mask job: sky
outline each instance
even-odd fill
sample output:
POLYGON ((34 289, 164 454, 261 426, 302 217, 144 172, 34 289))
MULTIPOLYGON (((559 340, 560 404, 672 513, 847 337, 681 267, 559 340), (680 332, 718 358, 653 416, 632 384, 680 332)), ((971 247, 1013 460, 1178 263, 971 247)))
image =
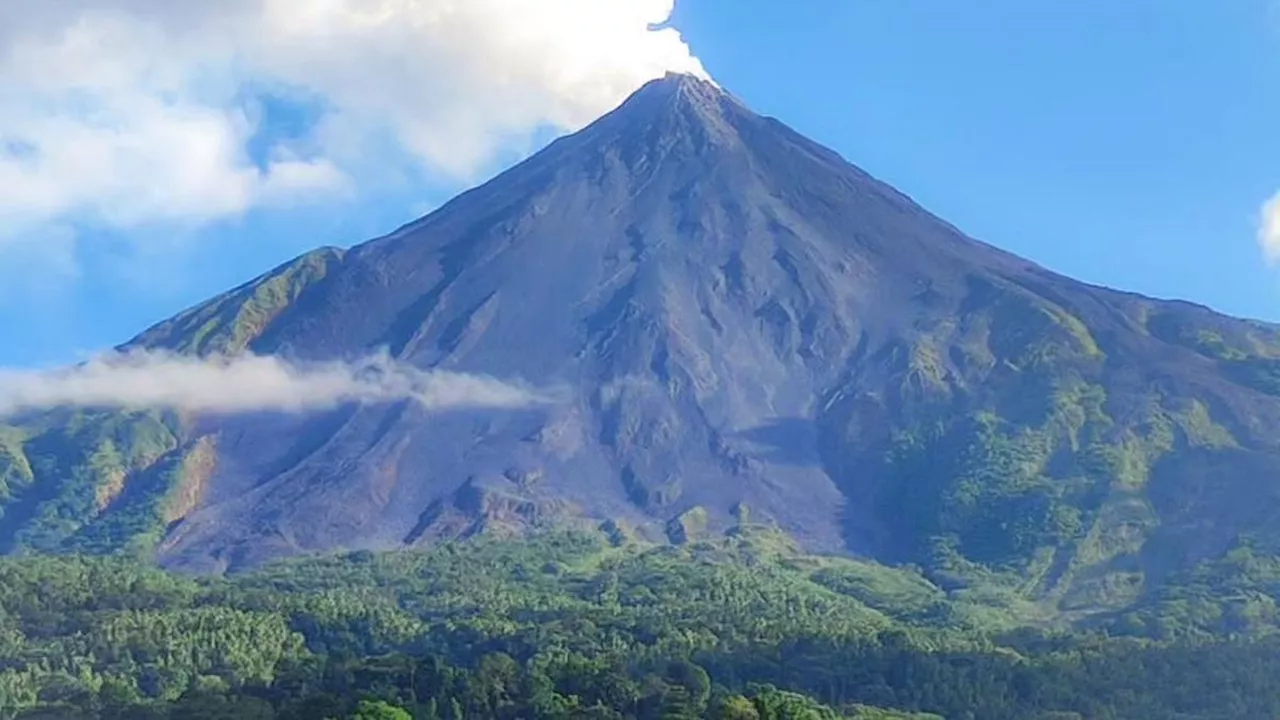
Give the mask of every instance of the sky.
POLYGON ((706 73, 757 111, 777 117, 900 189, 970 234, 1079 279, 1162 297, 1186 298, 1232 314, 1280 321, 1280 151, 1280 7, 1275 0, 1079 0, 986 0, 975 4, 940 0, 678 0, 610 0, 51 0, 39 4, 0 0, 0 329, 0 366, 20 369, 76 361, 318 245, 352 245, 391 231, 611 108, 637 86, 669 69, 706 73))

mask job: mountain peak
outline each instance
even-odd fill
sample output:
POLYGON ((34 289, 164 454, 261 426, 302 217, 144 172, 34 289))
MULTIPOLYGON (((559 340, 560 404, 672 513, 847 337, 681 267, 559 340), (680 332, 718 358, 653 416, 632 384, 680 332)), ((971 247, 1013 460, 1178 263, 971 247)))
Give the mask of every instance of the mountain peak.
POLYGON ((733 145, 736 134, 734 118, 753 115, 747 107, 708 78, 688 73, 667 72, 663 77, 651 80, 638 89, 607 117, 607 123, 619 123, 622 133, 639 137, 638 129, 647 127, 658 130, 665 137, 695 137, 719 145, 733 145))
POLYGON ((1076 283, 973 240, 813 140, 753 112, 705 77, 671 73, 638 89, 620 108, 399 231, 344 252, 314 252, 141 337, 138 345, 199 354, 246 351, 326 362, 385 350, 405 364, 565 390, 565 402, 501 412, 472 410, 433 414, 414 402, 350 404, 313 413, 169 418, 151 414, 93 415, 67 427, 43 418, 0 434, 0 549, 93 547, 127 537, 165 538, 156 551, 170 567, 225 569, 315 550, 400 547, 429 538, 535 529, 554 523, 628 523, 644 539, 687 542, 738 526, 741 506, 813 549, 911 562, 964 583, 957 569, 1026 570, 1028 599, 1113 613, 1172 571, 1225 552, 1242 536, 1280 546, 1280 439, 1280 331, 1076 283), (109 442, 119 461, 100 459, 109 442))
POLYGON ((690 95, 705 97, 718 97, 726 94, 714 81, 707 77, 685 72, 667 71, 663 77, 650 80, 636 92, 654 91, 670 96, 690 95))

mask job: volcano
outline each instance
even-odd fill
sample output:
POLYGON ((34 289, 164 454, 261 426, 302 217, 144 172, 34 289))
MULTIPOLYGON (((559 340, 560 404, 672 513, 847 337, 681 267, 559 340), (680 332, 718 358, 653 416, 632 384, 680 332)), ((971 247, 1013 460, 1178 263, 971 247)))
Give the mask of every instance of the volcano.
POLYGON ((403 547, 483 533, 518 533, 566 523, 602 527, 612 534, 678 544, 756 524, 776 527, 812 550, 915 563, 958 584, 976 572, 1015 573, 1025 592, 1069 608, 1120 607, 1178 572, 1249 542, 1266 545, 1280 534, 1280 329, 1180 302, 1161 301, 1076 282, 967 236, 837 155, 700 78, 671 74, 642 87, 610 114, 398 231, 350 249, 321 248, 144 332, 126 346, 200 354, 247 352, 310 360, 358 357, 382 349, 406 363, 567 389, 565 402, 517 410, 432 413, 412 403, 365 404, 294 416, 262 414, 215 418, 97 414, 69 428, 65 415, 14 432, 5 452, 14 487, 3 521, 10 548, 65 549, 86 541, 145 545, 167 566, 221 572, 304 552, 403 547), (98 505, 51 525, 49 503, 65 502, 73 475, 97 489, 98 505), (89 462, 105 436, 118 448, 143 442, 149 452, 124 451, 109 471, 89 462))

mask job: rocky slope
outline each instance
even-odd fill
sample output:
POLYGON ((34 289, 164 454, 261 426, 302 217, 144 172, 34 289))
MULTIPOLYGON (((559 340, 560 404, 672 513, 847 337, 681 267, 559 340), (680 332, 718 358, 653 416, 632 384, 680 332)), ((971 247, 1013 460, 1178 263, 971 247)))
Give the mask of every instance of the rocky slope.
POLYGON ((945 588, 984 585, 1062 613, 1087 613, 1129 607, 1183 574, 1245 546, 1269 553, 1280 534, 1280 330, 1184 303, 1159 301, 1078 283, 970 238, 848 162, 701 80, 673 75, 643 87, 616 111, 397 232, 345 251, 321 249, 142 334, 130 345, 196 353, 253 351, 306 359, 353 357, 381 347, 408 363, 572 388, 571 402, 521 411, 429 413, 412 404, 354 406, 303 416, 258 415, 219 419, 96 413, 31 418, 0 433, 1 535, 9 549, 141 546, 153 541, 163 563, 192 570, 227 570, 298 552, 411 545, 443 538, 581 521, 652 539, 686 542, 750 521, 776 524, 812 549, 915 563, 945 588))

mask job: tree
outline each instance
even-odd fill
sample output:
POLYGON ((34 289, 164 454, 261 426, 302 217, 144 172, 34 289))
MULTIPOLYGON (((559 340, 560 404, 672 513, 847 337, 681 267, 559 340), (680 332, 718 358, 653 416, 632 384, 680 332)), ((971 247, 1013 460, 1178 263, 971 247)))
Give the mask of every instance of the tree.
POLYGON ((668 683, 684 688, 692 705, 700 714, 706 707, 711 690, 711 681, 707 672, 699 666, 687 660, 669 662, 665 678, 668 683))
POLYGON ((171 717, 193 720, 273 720, 275 714, 270 704, 260 699, 251 697, 229 697, 224 695, 198 691, 186 694, 172 706, 171 717))
POLYGON ((755 706, 749 699, 740 695, 733 695, 724 699, 715 710, 713 717, 717 720, 760 720, 760 715, 755 706))
POLYGON ((358 705, 355 713, 351 716, 351 720, 413 720, 413 716, 403 708, 383 701, 362 700, 358 705))
POLYGON ((670 688, 663 698, 659 715, 660 720, 697 720, 702 717, 697 706, 687 689, 678 685, 670 688))

